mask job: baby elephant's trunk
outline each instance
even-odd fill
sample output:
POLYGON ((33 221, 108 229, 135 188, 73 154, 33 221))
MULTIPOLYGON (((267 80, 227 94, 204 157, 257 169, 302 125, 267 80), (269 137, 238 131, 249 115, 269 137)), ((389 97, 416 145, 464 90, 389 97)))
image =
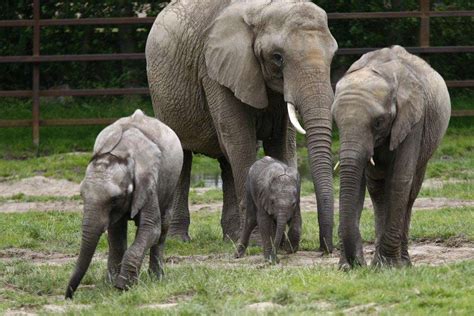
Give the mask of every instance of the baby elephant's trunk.
POLYGON ((74 293, 79 285, 89 266, 96 249, 98 242, 103 231, 102 227, 93 227, 88 224, 86 220, 83 223, 83 228, 81 246, 79 257, 77 261, 75 269, 70 279, 68 286, 66 290, 65 299, 72 299, 74 293))
POLYGON ((287 221, 287 217, 284 211, 280 211, 277 217, 277 224, 273 248, 273 252, 275 259, 276 257, 277 251, 279 248, 283 238, 283 235, 285 232, 287 221))

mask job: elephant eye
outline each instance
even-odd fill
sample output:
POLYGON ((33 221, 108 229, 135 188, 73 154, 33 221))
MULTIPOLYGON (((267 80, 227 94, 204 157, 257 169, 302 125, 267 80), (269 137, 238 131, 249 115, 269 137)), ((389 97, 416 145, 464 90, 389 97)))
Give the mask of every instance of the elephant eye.
POLYGON ((376 119, 373 125, 373 126, 375 129, 379 129, 383 126, 384 120, 384 118, 379 118, 377 119, 376 119))
POLYGON ((279 67, 281 67, 283 64, 283 56, 279 53, 273 53, 272 58, 274 63, 279 67))

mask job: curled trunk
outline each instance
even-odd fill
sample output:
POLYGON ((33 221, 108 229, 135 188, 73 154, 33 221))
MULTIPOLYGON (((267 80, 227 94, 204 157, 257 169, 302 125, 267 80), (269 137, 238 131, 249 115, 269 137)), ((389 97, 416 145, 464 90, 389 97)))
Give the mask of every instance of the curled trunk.
POLYGON ((70 279, 66 292, 65 297, 69 299, 72 299, 74 293, 79 285, 89 266, 96 249, 98 242, 103 231, 102 227, 97 227, 89 225, 91 221, 84 220, 83 227, 81 245, 80 253, 78 259, 76 263, 75 269, 70 279))

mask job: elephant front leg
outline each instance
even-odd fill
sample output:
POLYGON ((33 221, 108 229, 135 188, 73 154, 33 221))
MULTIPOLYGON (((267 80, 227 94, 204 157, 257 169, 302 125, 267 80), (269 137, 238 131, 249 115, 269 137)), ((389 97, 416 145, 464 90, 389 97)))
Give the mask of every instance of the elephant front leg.
POLYGON ((188 200, 190 185, 190 178, 192 163, 192 152, 184 149, 183 165, 172 206, 172 218, 170 225, 169 234, 179 238, 184 241, 190 241, 189 231, 190 221, 189 204, 188 200))
POLYGON ((275 224, 272 219, 268 214, 264 213, 257 214, 257 220, 262 240, 263 252, 265 260, 270 263, 274 264, 279 262, 277 255, 277 246, 274 244, 276 231, 275 224))
POLYGON ((221 172, 221 176, 223 183, 223 207, 221 219, 221 225, 224 239, 236 240, 239 238, 235 234, 239 232, 240 226, 240 221, 239 208, 235 188, 234 180, 232 172, 232 168, 225 157, 218 158, 220 164, 221 172))
POLYGON ((139 225, 135 239, 132 245, 128 249, 125 254, 122 261, 120 273, 115 282, 115 287, 122 290, 126 290, 133 284, 137 282, 139 273, 146 251, 156 244, 161 233, 161 221, 158 203, 156 197, 153 197, 154 202, 147 206, 141 211, 139 225))
POLYGON ((243 228, 241 234, 234 257, 239 258, 243 256, 247 248, 249 243, 250 235, 257 225, 257 210, 250 193, 247 191, 246 200, 246 210, 245 223, 243 228))
POLYGON ((125 216, 117 222, 112 225, 108 230, 108 238, 109 250, 107 266, 108 266, 108 280, 113 283, 119 273, 121 268, 121 264, 124 254, 127 249, 127 219, 125 216))
POLYGON ((298 209, 295 213, 294 218, 292 219, 288 233, 288 241, 285 246, 284 248, 287 252, 288 253, 295 253, 298 251, 299 247, 301 232, 302 225, 301 216, 299 208, 298 209))

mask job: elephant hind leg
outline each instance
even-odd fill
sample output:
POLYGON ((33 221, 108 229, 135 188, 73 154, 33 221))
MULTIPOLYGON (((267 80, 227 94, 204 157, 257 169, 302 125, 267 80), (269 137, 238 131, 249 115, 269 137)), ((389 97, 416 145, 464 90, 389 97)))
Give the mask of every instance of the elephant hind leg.
POLYGON ((412 186, 408 202, 407 211, 404 219, 402 231, 401 246, 401 260, 403 265, 407 266, 411 266, 411 262, 410 257, 408 251, 408 244, 409 230, 411 219, 412 208, 415 201, 422 186, 426 169, 426 165, 417 170, 412 186))
POLYGON ((172 218, 170 222, 169 235, 175 237, 179 238, 186 242, 191 240, 189 234, 190 217, 189 210, 189 203, 188 201, 191 177, 190 179, 192 163, 192 152, 184 149, 183 166, 172 205, 172 218))
POLYGON ((223 183, 223 207, 221 221, 221 225, 224 239, 237 240, 240 228, 240 224, 239 207, 236 194, 234 180, 232 172, 232 168, 225 157, 218 158, 221 170, 221 175, 223 183))

